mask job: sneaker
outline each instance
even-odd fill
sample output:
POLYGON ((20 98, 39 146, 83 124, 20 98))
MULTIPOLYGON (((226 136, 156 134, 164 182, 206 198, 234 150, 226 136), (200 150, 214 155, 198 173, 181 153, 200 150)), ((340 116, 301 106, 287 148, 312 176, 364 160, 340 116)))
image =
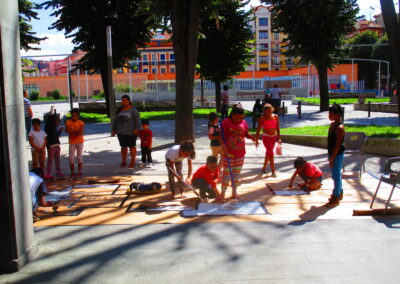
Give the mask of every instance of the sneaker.
POLYGON ((76 176, 77 179, 78 177, 78 179, 82 178, 82 173, 78 172, 76 176))
POLYGON ((340 203, 340 197, 338 197, 331 195, 330 199, 329 197, 329 202, 324 206, 328 207, 335 207, 339 205, 340 203))
POLYGON ((146 168, 152 168, 153 166, 153 164, 151 163, 147 163, 146 166, 146 168))
POLYGON ((339 197, 340 202, 343 198, 343 192, 342 192, 339 197))
POLYGON ((139 163, 138 167, 141 168, 143 168, 147 166, 147 164, 143 163, 139 163))
POLYGON ((76 174, 74 173, 72 173, 68 176, 72 179, 75 179, 76 178, 76 174))
POLYGON ((271 177, 276 178, 277 177, 276 173, 272 173, 271 176, 271 177))

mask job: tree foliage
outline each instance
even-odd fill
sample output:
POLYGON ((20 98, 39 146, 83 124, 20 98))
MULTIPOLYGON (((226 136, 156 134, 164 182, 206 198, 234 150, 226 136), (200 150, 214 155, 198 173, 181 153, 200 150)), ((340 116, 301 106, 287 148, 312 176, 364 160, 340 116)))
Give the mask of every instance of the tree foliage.
POLYGON ((153 35, 152 30, 157 21, 157 16, 153 12, 146 8, 146 1, 142 0, 100 0, 92 1, 70 0, 50 0, 41 4, 47 9, 52 7, 55 11, 51 14, 56 17, 57 21, 52 24, 50 28, 60 31, 65 30, 65 34, 68 38, 72 38, 72 42, 75 46, 75 50, 80 50, 87 53, 78 61, 76 68, 81 68, 93 72, 100 70, 102 75, 103 87, 106 94, 106 100, 108 106, 109 99, 106 70, 107 64, 106 33, 106 27, 111 25, 112 35, 112 45, 113 67, 118 68, 126 66, 128 60, 139 56, 138 48, 143 48, 149 43, 153 35))
POLYGON ((254 56, 249 45, 253 39, 253 35, 250 24, 251 18, 251 11, 247 11, 243 10, 243 4, 236 1, 231 1, 226 3, 220 2, 218 7, 206 7, 202 12, 202 19, 200 29, 201 36, 199 40, 198 55, 199 72, 203 78, 215 82, 216 86, 216 102, 218 112, 221 106, 220 95, 220 83, 226 81, 244 70, 254 56), (211 9, 218 14, 218 17, 210 17, 211 9))
POLYGON ((288 44, 288 55, 301 57, 303 62, 308 62, 313 64, 318 68, 321 100, 320 109, 322 111, 327 110, 329 106, 327 74, 327 68, 332 68, 335 62, 335 58, 339 56, 340 51, 345 35, 351 32, 357 19, 356 16, 359 10, 356 0, 262 0, 262 2, 272 5, 271 9, 272 13, 273 28, 277 31, 284 33, 287 37, 286 40, 288 44))
MULTIPOLYGON (((384 60, 389 62, 389 66, 390 82, 394 82, 392 81, 397 77, 396 70, 394 67, 393 60, 390 49, 390 46, 386 45, 380 45, 383 44, 388 44, 389 42, 387 35, 388 34, 384 34, 378 39, 377 43, 378 45, 374 47, 373 51, 372 52, 372 58, 378 60, 384 60)), ((387 69, 385 65, 384 68, 381 70, 382 74, 387 75, 387 69)))
POLYGON ((20 45, 21 49, 28 50, 38 50, 38 47, 32 47, 32 45, 37 45, 41 41, 46 39, 46 37, 39 37, 35 36, 36 32, 32 31, 32 26, 29 22, 33 19, 37 20, 39 19, 38 14, 35 10, 40 9, 38 5, 28 0, 18 0, 19 19, 20 41, 20 45))
MULTIPOLYGON (((359 80, 365 80, 367 89, 372 89, 376 87, 377 74, 378 68, 378 63, 369 61, 355 61, 358 65, 358 74, 359 80)), ((361 33, 358 33, 347 41, 347 44, 351 45, 370 44, 375 44, 379 40, 377 32, 372 31, 365 31, 361 33)), ((374 46, 354 46, 346 49, 345 53, 349 58, 368 59, 373 59, 373 54, 374 46)))
POLYGON ((155 0, 149 1, 152 5, 150 10, 163 17, 163 21, 166 29, 172 30, 172 38, 175 57, 176 73, 176 98, 175 143, 180 143, 185 140, 189 139, 194 140, 193 100, 193 92, 195 69, 197 58, 199 30, 201 24, 202 14, 207 7, 209 17, 218 17, 216 9, 221 3, 236 2, 239 0, 167 0, 163 1, 155 0))

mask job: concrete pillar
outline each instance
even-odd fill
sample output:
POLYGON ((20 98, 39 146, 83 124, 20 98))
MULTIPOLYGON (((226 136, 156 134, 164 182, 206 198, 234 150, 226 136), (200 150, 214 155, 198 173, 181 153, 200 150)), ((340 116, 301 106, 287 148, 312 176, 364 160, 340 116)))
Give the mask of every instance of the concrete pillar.
POLYGON ((18 1, 12 0, 2 0, 0 12, 0 226, 1 230, 0 237, 0 272, 12 272, 17 271, 37 253, 37 245, 34 240, 32 220, 32 212, 28 173, 23 106, 22 91, 21 66, 19 44, 18 15, 18 1))

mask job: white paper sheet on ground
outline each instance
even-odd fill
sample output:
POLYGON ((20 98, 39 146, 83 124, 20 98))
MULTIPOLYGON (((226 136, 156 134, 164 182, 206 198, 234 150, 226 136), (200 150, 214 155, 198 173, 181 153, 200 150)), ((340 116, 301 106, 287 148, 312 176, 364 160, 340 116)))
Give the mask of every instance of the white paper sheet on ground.
POLYGON ((310 194, 302 190, 284 190, 278 191, 280 190, 275 190, 273 191, 274 195, 281 196, 286 196, 303 195, 307 195, 310 194))
POLYGON ((269 214, 267 210, 261 202, 255 201, 246 201, 242 202, 238 202, 216 203, 200 203, 197 210, 185 210, 180 213, 184 217, 207 216, 237 215, 264 215, 269 214))
POLYGON ((67 187, 67 189, 60 191, 54 191, 48 192, 46 196, 45 195, 45 200, 47 201, 56 202, 63 199, 68 198, 69 198, 71 192, 67 187))
POLYGON ((193 207, 181 205, 181 206, 168 205, 166 206, 160 206, 152 208, 146 209, 146 211, 160 212, 165 211, 175 211, 188 210, 192 210, 193 208, 193 207))

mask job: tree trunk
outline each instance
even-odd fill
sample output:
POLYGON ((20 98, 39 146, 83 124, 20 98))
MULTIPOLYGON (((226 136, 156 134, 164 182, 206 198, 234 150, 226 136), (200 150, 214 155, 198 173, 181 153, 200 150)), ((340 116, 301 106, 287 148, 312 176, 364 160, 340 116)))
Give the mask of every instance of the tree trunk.
POLYGON ((221 113, 221 82, 219 81, 215 81, 215 93, 216 107, 217 113, 221 113))
POLYGON ((108 91, 107 68, 105 67, 103 68, 101 68, 101 78, 104 92, 105 96, 106 104, 106 112, 108 117, 110 117, 111 113, 110 112, 110 95, 108 91))
POLYGON ((393 60, 394 67, 396 71, 396 79, 397 83, 396 87, 398 100, 398 104, 399 124, 400 126, 400 24, 396 14, 395 7, 393 1, 384 0, 380 0, 383 18, 390 46, 390 48, 393 60))
POLYGON ((175 144, 189 139, 194 141, 193 99, 193 89, 198 42, 198 37, 200 13, 201 1, 195 0, 173 0, 172 18, 171 18, 173 34, 173 43, 176 67, 176 106, 175 129, 175 144))
POLYGON ((327 71, 327 65, 324 63, 317 65, 318 75, 319 79, 320 99, 320 111, 327 111, 329 108, 329 97, 327 71))

